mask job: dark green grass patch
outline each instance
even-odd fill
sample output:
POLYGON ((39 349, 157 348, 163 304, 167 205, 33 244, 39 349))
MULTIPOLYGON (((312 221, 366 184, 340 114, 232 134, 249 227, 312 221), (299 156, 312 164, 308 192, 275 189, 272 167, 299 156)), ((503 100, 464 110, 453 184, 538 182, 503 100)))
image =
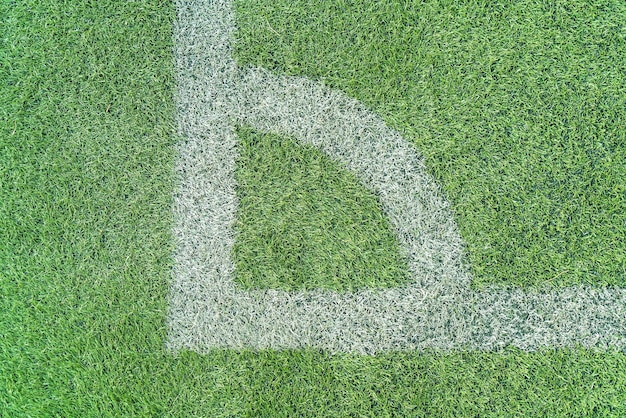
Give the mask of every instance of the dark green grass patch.
POLYGON ((461 353, 440 355, 436 354, 390 353, 374 357, 344 355, 330 356, 308 351, 278 353, 270 351, 258 355, 248 354, 242 356, 253 368, 251 385, 247 390, 249 416, 287 417, 296 416, 439 417, 486 417, 519 416, 554 417, 577 416, 620 416, 626 412, 626 382, 624 372, 626 363, 623 355, 596 354, 584 351, 547 351, 536 355, 510 350, 498 353, 461 353))
POLYGON ((259 133, 245 127, 239 129, 241 155, 236 176, 240 203, 237 227, 238 233, 234 251, 238 282, 246 289, 263 287, 299 290, 322 288, 349 291, 362 287, 389 287, 405 283, 409 277, 408 267, 399 255, 399 246, 376 196, 362 185, 356 177, 314 147, 298 144, 295 140, 275 135, 259 133))
POLYGON ((332 356, 309 351, 244 353, 223 350, 204 355, 184 353, 174 356, 165 350, 168 288, 171 271, 171 199, 173 188, 174 142, 173 70, 171 33, 175 10, 171 2, 148 0, 139 2, 38 0, 0 2, 0 186, 0 417, 119 417, 358 416, 622 416, 626 415, 626 365, 623 353, 566 352, 518 353, 387 354, 379 357, 332 356))
POLYGON ((348 1, 318 2, 282 0, 237 1, 238 21, 237 56, 241 63, 262 66, 289 74, 308 75, 365 102, 414 143, 453 204, 477 285, 492 283, 535 287, 579 284, 626 285, 626 82, 626 4, 620 0, 547 2, 531 0, 513 2, 437 1, 348 1))

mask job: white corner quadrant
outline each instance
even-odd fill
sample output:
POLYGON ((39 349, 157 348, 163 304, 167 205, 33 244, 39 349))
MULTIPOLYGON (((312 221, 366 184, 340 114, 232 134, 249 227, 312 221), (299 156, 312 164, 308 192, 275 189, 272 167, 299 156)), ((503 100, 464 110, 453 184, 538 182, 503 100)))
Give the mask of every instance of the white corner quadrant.
POLYGON ((174 198, 176 252, 173 283, 170 291, 169 348, 206 352, 214 348, 291 349, 310 347, 335 352, 354 352, 372 354, 385 350, 442 349, 468 349, 491 350, 512 345, 527 350, 578 345, 601 348, 626 349, 626 290, 576 287, 540 293, 494 287, 483 291, 473 291, 468 267, 463 260, 464 245, 448 204, 412 145, 357 101, 305 78, 276 76, 262 69, 239 69, 232 55, 231 41, 235 28, 232 1, 179 0, 175 37, 178 78, 177 101, 179 131, 184 140, 178 147, 178 184, 174 198), (238 206, 235 178, 237 147, 236 124, 248 124, 259 130, 285 134, 315 146, 355 173, 379 198, 409 262, 412 280, 408 286, 383 290, 362 290, 350 293, 327 291, 244 291, 234 284, 235 267, 232 257, 235 235, 233 229, 238 206))

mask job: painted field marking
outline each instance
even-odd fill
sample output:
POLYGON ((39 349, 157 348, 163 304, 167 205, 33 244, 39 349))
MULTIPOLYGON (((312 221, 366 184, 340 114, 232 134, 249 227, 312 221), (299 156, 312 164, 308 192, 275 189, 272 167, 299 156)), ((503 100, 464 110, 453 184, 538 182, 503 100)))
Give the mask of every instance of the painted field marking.
POLYGON ((469 269, 463 261, 464 244, 447 203, 413 146, 357 101, 305 78, 276 76, 262 69, 239 69, 233 57, 230 43, 235 27, 231 0, 179 0, 175 37, 178 78, 177 107, 180 133, 184 139, 178 148, 178 186, 174 198, 176 248, 174 278, 170 294, 169 349, 206 352, 213 348, 256 349, 318 348, 332 352, 354 352, 372 354, 386 350, 443 349, 493 350, 510 345, 526 350, 579 345, 591 348, 626 349, 626 290, 622 288, 594 288, 581 286, 543 292, 494 287, 481 291, 472 290, 469 269), (355 173, 365 185, 377 193, 408 260, 413 282, 404 287, 343 293, 321 290, 290 292, 278 290, 243 291, 233 281, 235 270, 232 254, 235 237, 233 227, 237 210, 235 167, 237 152, 236 124, 249 124, 257 130, 291 135, 305 144, 314 145, 355 173))

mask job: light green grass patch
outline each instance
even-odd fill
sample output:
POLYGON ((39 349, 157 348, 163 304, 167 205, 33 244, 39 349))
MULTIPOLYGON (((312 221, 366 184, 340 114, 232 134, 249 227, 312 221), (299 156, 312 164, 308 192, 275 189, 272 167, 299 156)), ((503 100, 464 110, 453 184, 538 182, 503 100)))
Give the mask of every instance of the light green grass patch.
POLYGON ((234 256, 237 268, 236 279, 244 289, 263 287, 291 290, 309 290, 317 288, 330 288, 340 291, 350 291, 362 287, 391 287, 405 283, 409 276, 407 263, 399 255, 399 246, 376 196, 362 185, 355 176, 312 146, 303 146, 292 139, 270 134, 262 134, 244 126, 238 130, 241 153, 236 177, 240 202, 234 256))

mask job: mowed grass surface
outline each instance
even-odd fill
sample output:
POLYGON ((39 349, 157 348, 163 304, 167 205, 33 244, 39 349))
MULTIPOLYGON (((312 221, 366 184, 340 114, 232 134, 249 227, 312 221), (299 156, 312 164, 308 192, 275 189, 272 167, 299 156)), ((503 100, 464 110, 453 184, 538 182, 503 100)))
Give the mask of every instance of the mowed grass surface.
POLYGON ((621 353, 595 353, 583 350, 536 353, 390 353, 375 357, 344 355, 332 356, 310 351, 250 353, 219 350, 204 356, 186 352, 175 356, 165 351, 168 287, 172 266, 171 209, 175 137, 171 30, 175 12, 171 2, 148 0, 140 2, 88 1, 37 1, 1 2, 0 71, 0 417, 191 416, 491 416, 513 415, 556 416, 626 416, 626 357, 621 353))
POLYGON ((236 227, 237 235, 234 254, 237 270, 236 279, 243 288, 278 288, 286 290, 309 290, 320 288, 349 291, 365 287, 372 288, 391 287, 406 283, 410 280, 407 262, 401 257, 397 240, 376 196, 362 185, 353 173, 349 172, 313 146, 303 146, 294 139, 273 134, 259 133, 246 126, 237 130, 240 138, 240 155, 236 175, 240 205, 236 227))
POLYGON ((626 286, 626 102, 626 3, 620 0, 574 1, 381 1, 374 0, 315 2, 303 0, 238 0, 238 58, 242 64, 261 66, 292 75, 308 75, 359 99, 407 137, 426 158, 427 165, 452 203, 477 284, 515 285, 535 288, 579 284, 626 286))

